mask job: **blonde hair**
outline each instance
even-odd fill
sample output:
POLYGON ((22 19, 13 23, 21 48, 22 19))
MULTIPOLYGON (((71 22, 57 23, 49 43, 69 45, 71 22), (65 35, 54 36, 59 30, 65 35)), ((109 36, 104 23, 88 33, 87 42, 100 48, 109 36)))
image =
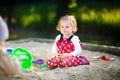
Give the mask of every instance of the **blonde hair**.
POLYGON ((58 24, 56 27, 57 31, 60 31, 61 23, 63 20, 69 20, 73 29, 73 33, 77 32, 78 28, 77 27, 77 23, 75 17, 70 15, 67 15, 63 16, 59 19, 58 24))

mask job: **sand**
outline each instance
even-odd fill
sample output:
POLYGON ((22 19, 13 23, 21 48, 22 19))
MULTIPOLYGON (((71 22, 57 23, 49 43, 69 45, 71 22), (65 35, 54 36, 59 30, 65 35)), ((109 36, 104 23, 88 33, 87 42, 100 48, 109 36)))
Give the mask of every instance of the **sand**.
MULTIPOLYGON (((34 63, 33 64, 34 69, 22 70, 21 70, 20 74, 16 75, 11 77, 11 79, 16 80, 119 80, 120 76, 120 57, 118 56, 113 55, 108 53, 98 51, 94 51, 84 50, 83 48, 81 55, 82 55, 86 56, 89 60, 90 61, 90 65, 82 65, 74 67, 60 68, 52 69, 52 70, 48 68, 49 69, 41 69, 38 67, 42 66, 34 63), (111 60, 107 61, 103 60, 100 58, 104 55, 106 56, 111 60)), ((8 41, 6 43, 6 48, 13 48, 13 49, 17 47, 21 47, 29 51, 31 54, 33 58, 33 60, 42 59, 45 61, 51 57, 52 56, 51 51, 51 49, 53 42, 49 40, 48 41, 44 40, 42 41, 30 39, 26 39, 22 40, 8 41)))

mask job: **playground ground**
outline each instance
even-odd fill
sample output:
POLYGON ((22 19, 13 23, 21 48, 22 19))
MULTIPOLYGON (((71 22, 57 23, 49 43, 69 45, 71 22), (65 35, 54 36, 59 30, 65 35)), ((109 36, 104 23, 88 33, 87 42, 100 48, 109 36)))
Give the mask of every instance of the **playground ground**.
MULTIPOLYGON (((120 74, 120 57, 115 55, 110 54, 105 52, 97 51, 92 51, 83 49, 81 55, 82 55, 86 56, 89 60, 90 61, 90 65, 82 65, 74 67, 62 68, 57 68, 52 70, 48 69, 39 69, 40 65, 36 64, 33 63, 33 65, 34 69, 24 70, 19 74, 12 77, 10 77, 14 80, 119 80, 120 74), (100 58, 103 56, 107 56, 109 59, 109 61, 107 61, 100 58)), ((43 41, 36 40, 30 39, 21 39, 23 40, 7 41, 6 44, 6 48, 12 48, 21 47, 28 50, 32 55, 33 56, 33 60, 42 59, 45 61, 50 58, 52 54, 51 54, 52 40, 51 42, 43 40, 43 41)))

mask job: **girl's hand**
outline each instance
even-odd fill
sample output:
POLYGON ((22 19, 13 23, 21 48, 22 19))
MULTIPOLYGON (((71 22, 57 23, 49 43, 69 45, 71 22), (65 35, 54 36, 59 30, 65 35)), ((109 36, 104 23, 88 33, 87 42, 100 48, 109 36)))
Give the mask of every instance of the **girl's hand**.
POLYGON ((61 58, 61 54, 57 53, 54 53, 54 57, 57 58, 61 58))
POLYGON ((64 58, 69 57, 74 55, 70 53, 63 53, 61 56, 61 58, 64 58))

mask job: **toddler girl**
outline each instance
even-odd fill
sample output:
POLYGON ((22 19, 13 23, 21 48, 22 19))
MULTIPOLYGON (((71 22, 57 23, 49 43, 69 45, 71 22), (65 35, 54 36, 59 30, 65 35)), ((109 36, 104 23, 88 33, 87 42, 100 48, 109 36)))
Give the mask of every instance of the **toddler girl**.
POLYGON ((68 67, 80 65, 83 63, 82 60, 81 56, 80 58, 81 48, 80 41, 78 37, 79 36, 74 35, 75 32, 77 32, 77 23, 75 18, 73 17, 75 16, 67 15, 62 17, 61 17, 56 28, 59 32, 60 31, 61 34, 57 35, 57 36, 53 45, 53 46, 52 50, 54 55, 53 58, 49 59, 47 62, 48 67, 52 69, 59 67, 68 67))

